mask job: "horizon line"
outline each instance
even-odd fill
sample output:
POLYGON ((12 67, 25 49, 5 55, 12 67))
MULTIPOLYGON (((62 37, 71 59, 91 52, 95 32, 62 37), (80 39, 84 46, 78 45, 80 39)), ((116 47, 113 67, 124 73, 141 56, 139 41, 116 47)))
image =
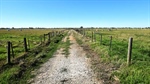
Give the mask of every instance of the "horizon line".
MULTIPOLYGON (((19 29, 24 28, 81 28, 81 25, 80 27, 0 27, 1 30, 2 28, 9 29, 13 29, 16 28, 18 29, 21 28, 19 29)), ((129 27, 131 26, 127 27, 128 26, 124 27, 84 27, 82 26, 84 28, 150 28, 150 26, 148 27, 129 27)))

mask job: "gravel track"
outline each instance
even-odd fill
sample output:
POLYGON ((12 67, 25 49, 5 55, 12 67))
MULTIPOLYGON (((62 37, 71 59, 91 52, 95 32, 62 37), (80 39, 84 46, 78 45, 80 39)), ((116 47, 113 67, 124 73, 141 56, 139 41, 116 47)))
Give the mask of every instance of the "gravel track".
POLYGON ((76 42, 76 41, 73 36, 73 31, 68 32, 70 33, 69 39, 71 43, 69 51, 70 53, 68 57, 66 58, 64 54, 62 53, 64 53, 62 48, 56 51, 53 58, 51 58, 44 64, 42 66, 37 72, 36 76, 33 80, 33 83, 31 84, 102 84, 100 80, 99 82, 96 78, 96 76, 93 72, 91 68, 90 58, 87 58, 86 53, 76 42))

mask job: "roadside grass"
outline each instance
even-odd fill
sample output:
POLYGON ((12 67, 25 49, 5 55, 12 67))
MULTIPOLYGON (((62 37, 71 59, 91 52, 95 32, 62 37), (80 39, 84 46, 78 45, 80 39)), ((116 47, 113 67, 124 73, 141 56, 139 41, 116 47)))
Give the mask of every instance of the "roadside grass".
POLYGON ((20 67, 16 66, 10 69, 6 69, 1 75, 0 73, 0 82, 3 84, 8 84, 12 82, 13 81, 9 79, 13 78, 13 75, 17 72, 19 72, 20 67), (9 82, 8 83, 8 81, 9 81, 9 82))
POLYGON ((79 45, 83 44, 82 40, 81 40, 75 36, 76 40, 79 45))
POLYGON ((117 70, 112 73, 112 77, 116 75, 119 79, 121 84, 149 84, 150 82, 150 75, 149 77, 150 71, 150 62, 149 64, 150 58, 150 38, 149 40, 150 34, 150 30, 146 29, 120 29, 108 31, 108 29, 90 29, 92 30, 87 30, 86 33, 87 38, 91 38, 86 42, 84 42, 90 46, 92 50, 98 53, 102 62, 107 63, 111 63, 119 70, 117 70), (126 62, 127 58, 128 42, 129 37, 133 37, 133 41, 132 58, 132 64, 129 66, 127 66, 126 62), (91 31, 96 31, 94 30, 98 30, 96 36, 97 41, 92 42, 91 39, 92 34, 91 31), (110 36, 112 36, 112 46, 111 50, 109 50, 110 42, 110 36), (100 43, 100 35, 102 35, 102 43, 100 43))
POLYGON ((69 54, 69 49, 71 44, 69 38, 67 38, 67 40, 64 45, 65 45, 64 50, 62 50, 66 53, 65 54, 66 59, 70 53, 69 54))
POLYGON ((150 72, 150 67, 148 67, 150 64, 150 63, 146 62, 142 62, 138 61, 138 62, 135 63, 137 64, 132 64, 132 65, 128 67, 126 66, 122 66, 119 70, 119 72, 117 71, 112 74, 115 75, 119 77, 120 79, 120 83, 123 84, 149 84, 150 83, 149 79, 150 81, 150 74, 149 76, 150 72))
POLYGON ((5 84, 25 84, 33 82, 28 80, 32 78, 33 77, 35 76, 32 74, 34 70, 39 68, 41 64, 45 62, 50 58, 51 58, 54 53, 58 48, 58 46, 59 46, 61 42, 60 43, 61 39, 65 36, 63 35, 58 35, 60 36, 56 36, 52 38, 52 43, 51 41, 50 45, 46 46, 40 46, 33 50, 29 52, 28 57, 27 55, 23 61, 23 59, 19 61, 19 64, 16 64, 8 65, 8 69, 7 67, 5 71, 4 69, 0 74, 0 83, 5 84))
POLYGON ((66 59, 69 55, 70 54, 69 51, 71 43, 70 42, 68 34, 67 37, 66 41, 62 41, 60 46, 58 47, 63 49, 63 54, 65 54, 66 59))

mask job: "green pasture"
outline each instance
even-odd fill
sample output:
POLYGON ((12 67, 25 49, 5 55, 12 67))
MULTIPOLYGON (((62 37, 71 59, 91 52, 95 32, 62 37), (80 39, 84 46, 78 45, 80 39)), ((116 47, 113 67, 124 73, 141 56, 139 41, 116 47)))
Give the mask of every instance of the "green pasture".
MULTIPOLYGON (((24 54, 24 38, 28 39, 27 40, 28 48, 32 49, 41 43, 41 37, 43 42, 44 41, 43 36, 44 38, 44 34, 46 34, 50 32, 55 31, 54 29, 8 29, 10 30, 6 29, 0 29, 0 60, 2 60, 6 59, 7 53, 7 43, 8 41, 12 42, 12 43, 14 50, 15 57, 21 55, 23 52, 24 54)), ((48 38, 47 36, 46 39, 48 38)))
POLYGON ((105 62, 113 63, 115 66, 119 68, 119 71, 116 71, 112 74, 118 77, 119 77, 121 84, 149 84, 150 82, 150 62, 150 30, 148 29, 110 29, 112 30, 106 29, 89 29, 85 31, 87 38, 88 36, 90 40, 91 39, 92 33, 93 30, 95 33, 94 38, 94 40, 96 36, 96 41, 92 42, 91 40, 89 43, 92 49, 98 53, 99 53, 101 59, 105 62), (130 37, 134 38, 133 39, 132 60, 132 64, 128 67, 126 64, 128 48, 128 42, 130 37), (110 36, 112 36, 112 45, 110 50, 110 48, 110 36), (101 44, 100 40, 102 34, 102 42, 101 44))

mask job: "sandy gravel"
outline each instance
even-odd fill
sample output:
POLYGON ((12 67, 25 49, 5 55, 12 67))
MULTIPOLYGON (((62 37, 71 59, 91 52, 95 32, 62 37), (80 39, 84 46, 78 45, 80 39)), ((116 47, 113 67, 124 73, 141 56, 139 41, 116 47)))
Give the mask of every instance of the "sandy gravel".
POLYGON ((69 50, 70 53, 67 59, 63 53, 63 49, 57 50, 53 58, 49 59, 49 61, 48 61, 44 64, 42 66, 37 72, 37 76, 33 79, 33 83, 31 84, 102 84, 101 82, 96 79, 96 77, 93 72, 91 68, 90 59, 91 58, 87 58, 86 53, 76 42, 72 34, 73 34, 71 30, 70 33, 71 33, 69 37, 71 43, 72 43, 69 50))

